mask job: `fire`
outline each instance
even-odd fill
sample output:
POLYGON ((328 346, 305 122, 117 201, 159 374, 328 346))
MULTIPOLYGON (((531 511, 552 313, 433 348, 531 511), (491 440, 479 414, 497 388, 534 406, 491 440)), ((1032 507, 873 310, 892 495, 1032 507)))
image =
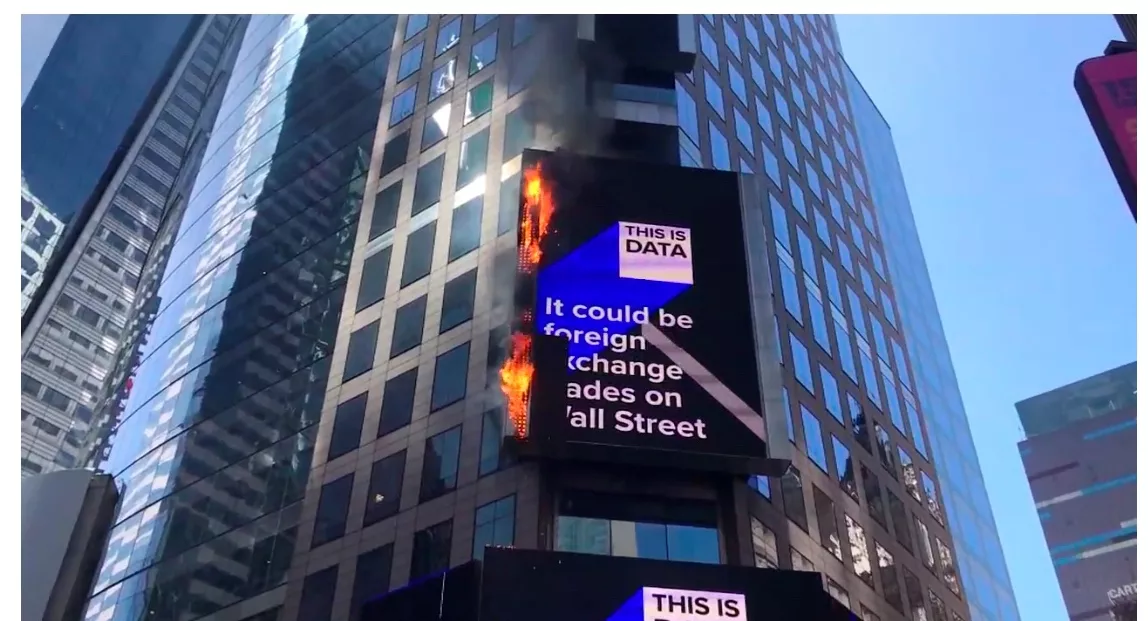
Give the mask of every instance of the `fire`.
MULTIPOLYGON (((520 324, 511 338, 510 352, 499 372, 502 391, 507 401, 507 415, 515 437, 523 438, 527 435, 529 392, 534 372, 532 355, 531 316, 529 310, 525 310, 520 318, 520 324)), ((542 242, 549 231, 555 205, 551 192, 544 181, 540 163, 524 170, 524 202, 519 234, 519 272, 531 276, 536 272, 542 257, 542 242)))
POLYGON ((515 437, 522 438, 526 436, 528 411, 529 391, 534 371, 534 365, 531 356, 532 340, 529 334, 519 332, 512 335, 510 352, 500 371, 501 389, 507 400, 507 415, 515 437))
POLYGON ((524 170, 524 192, 525 202, 520 229, 520 268, 531 273, 537 268, 542 256, 541 242, 548 233, 555 205, 550 190, 543 181, 540 164, 524 170))

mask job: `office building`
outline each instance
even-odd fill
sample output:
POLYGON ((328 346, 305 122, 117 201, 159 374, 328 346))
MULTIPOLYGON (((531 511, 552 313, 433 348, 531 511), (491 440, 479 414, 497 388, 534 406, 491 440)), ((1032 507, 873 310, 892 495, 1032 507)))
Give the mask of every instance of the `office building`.
POLYGON ((1135 619, 1136 590, 1136 363, 1134 362, 1019 402, 1016 407, 1027 438, 1018 444, 1037 510, 1068 611, 1071 619, 1135 619))
POLYGON ((222 59, 222 48, 236 18, 165 15, 75 15, 68 18, 22 108, 22 257, 21 471, 23 476, 73 467, 130 316, 143 267, 183 165, 202 144, 194 144, 197 126, 208 123, 212 87, 222 59))
MULTIPOLYGON (((148 261, 157 268, 99 410, 95 459, 123 485, 123 500, 85 619, 356 620, 368 599, 483 556, 489 545, 819 572, 823 590, 865 620, 971 618, 918 399, 895 306, 886 257, 831 17, 760 15, 613 16, 445 15, 295 15, 250 17, 196 178, 148 261), (500 370, 516 345, 507 336, 514 314, 522 190, 539 191, 522 159, 533 148, 724 171, 690 171, 678 181, 718 175, 743 203, 746 245, 762 249, 749 269, 754 320, 737 349, 756 343, 761 389, 775 462, 792 459, 793 469, 764 476, 546 460, 512 451, 500 370)), ((581 171, 575 156, 565 174, 581 171)))
MULTIPOLYGON (((875 209, 877 224, 885 239, 885 256, 893 293, 895 314, 901 318, 908 358, 901 361, 917 381, 921 411, 929 433, 928 447, 946 499, 944 515, 956 546, 956 556, 962 568, 974 619, 1013 621, 1020 619, 1009 575, 950 354, 890 127, 853 72, 846 67, 845 76, 875 209)), ((918 448, 925 455, 924 444, 918 448)))

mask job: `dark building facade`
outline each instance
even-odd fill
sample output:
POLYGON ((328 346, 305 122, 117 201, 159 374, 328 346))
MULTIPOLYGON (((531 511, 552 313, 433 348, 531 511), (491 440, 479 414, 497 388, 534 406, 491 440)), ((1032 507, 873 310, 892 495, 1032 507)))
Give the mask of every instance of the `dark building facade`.
POLYGON ((1069 615, 1073 620, 1104 619, 1134 619, 1137 589, 1136 568, 1136 362, 1017 403, 1017 408, 1028 437, 1018 445, 1069 615))
POLYGON ((1114 16, 1126 41, 1132 43, 1136 43, 1136 14, 1120 14, 1114 16))
POLYGON ((93 457, 124 487, 122 504, 85 618, 104 621, 198 619, 281 621, 358 619, 366 601, 484 556, 488 545, 818 572, 824 592, 863 619, 962 621, 970 618, 911 370, 897 363, 905 349, 831 18, 823 15, 541 16, 519 15, 292 15, 245 19, 219 113, 195 179, 158 236, 147 291, 100 408, 93 457), (752 322, 764 405, 776 421, 774 458, 792 460, 793 469, 750 476, 684 469, 539 462, 511 452, 500 368, 511 351, 521 209, 528 147, 727 171, 756 192, 744 237, 761 265, 751 291, 754 308, 770 310, 752 322))

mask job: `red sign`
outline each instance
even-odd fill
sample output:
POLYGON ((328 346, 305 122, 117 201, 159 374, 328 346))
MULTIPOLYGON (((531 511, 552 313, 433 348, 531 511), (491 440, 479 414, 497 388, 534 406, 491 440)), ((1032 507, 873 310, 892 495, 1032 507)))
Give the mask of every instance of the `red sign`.
POLYGON ((1081 100, 1134 216, 1136 211, 1136 51, 1129 51, 1089 59, 1077 65, 1074 83, 1081 100))

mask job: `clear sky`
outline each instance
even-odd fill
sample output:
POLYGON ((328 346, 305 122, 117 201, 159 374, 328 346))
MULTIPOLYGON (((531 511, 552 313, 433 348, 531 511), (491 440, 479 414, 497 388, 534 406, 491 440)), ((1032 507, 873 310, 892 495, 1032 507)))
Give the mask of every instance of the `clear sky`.
POLYGON ((1016 447, 1023 435, 1016 417, 1014 402, 1135 359, 1135 225, 1073 89, 1073 70, 1080 60, 1101 54, 1107 42, 1120 36, 1112 15, 1091 16, 837 16, 845 58, 891 125, 973 434, 1023 621, 1065 621, 1067 617, 1059 590, 1016 447))
POLYGON ((51 15, 22 14, 21 19, 21 102, 26 97, 48 54, 67 18, 67 14, 51 15))

